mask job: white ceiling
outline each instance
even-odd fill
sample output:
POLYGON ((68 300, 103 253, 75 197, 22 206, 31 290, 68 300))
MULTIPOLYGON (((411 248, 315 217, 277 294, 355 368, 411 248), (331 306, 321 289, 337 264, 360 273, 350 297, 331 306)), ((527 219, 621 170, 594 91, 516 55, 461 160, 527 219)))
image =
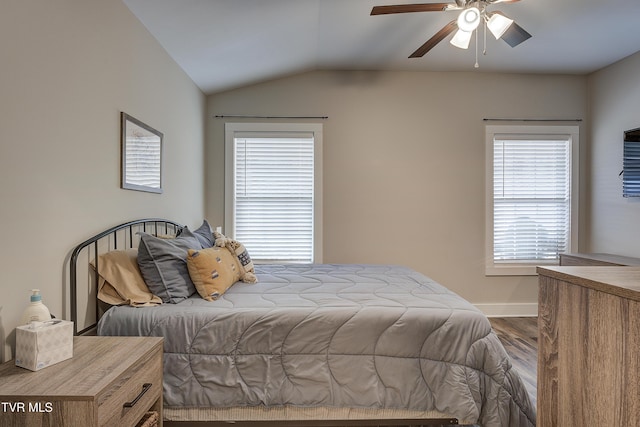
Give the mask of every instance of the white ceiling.
MULTIPOLYGON (((449 36, 422 58, 408 59, 409 55, 446 24, 457 17, 457 12, 431 12, 370 16, 371 7, 377 5, 419 3, 421 1, 367 0, 122 0, 173 58, 206 94, 309 70, 331 69, 350 70, 403 70, 474 71, 475 42, 467 52, 448 44, 449 36)), ((514 48, 488 34, 486 55, 482 55, 482 36, 480 42, 479 72, 486 71, 587 74, 615 62, 640 50, 640 0, 523 0, 519 2, 494 5, 490 10, 498 10, 510 17, 534 36, 514 48)))

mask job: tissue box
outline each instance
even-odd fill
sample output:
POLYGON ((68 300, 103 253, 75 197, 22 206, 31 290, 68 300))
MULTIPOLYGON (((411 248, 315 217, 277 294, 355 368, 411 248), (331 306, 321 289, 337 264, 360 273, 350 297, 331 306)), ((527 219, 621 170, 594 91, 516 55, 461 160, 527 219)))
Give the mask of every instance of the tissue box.
POLYGON ((36 325, 30 325, 18 326, 16 329, 16 344, 15 365, 21 367, 34 371, 36 371, 62 361, 73 357, 73 322, 61 320, 53 320, 36 325))

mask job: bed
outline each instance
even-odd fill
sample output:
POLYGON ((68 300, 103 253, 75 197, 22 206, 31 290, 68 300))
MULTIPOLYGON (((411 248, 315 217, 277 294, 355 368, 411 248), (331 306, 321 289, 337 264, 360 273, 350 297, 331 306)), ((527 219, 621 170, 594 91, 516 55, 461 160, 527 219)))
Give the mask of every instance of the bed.
MULTIPOLYGON (((217 238, 206 239, 211 231, 206 221, 195 231, 163 219, 143 219, 112 227, 76 246, 70 258, 71 304, 77 335, 96 330, 99 335, 164 336, 164 419, 174 421, 336 420, 336 426, 345 420, 412 419, 422 425, 475 424, 490 427, 535 426, 536 413, 526 390, 486 317, 470 303, 429 278, 409 268, 393 265, 313 264, 254 265, 250 270, 257 280, 243 278, 208 301, 199 291, 178 295, 174 289, 161 297, 164 303, 142 299, 114 305, 93 302, 98 287, 104 298, 104 290, 113 285, 104 275, 106 254, 129 253, 129 259, 152 239, 162 245, 197 236, 188 243, 202 248, 189 251, 187 257, 202 255, 217 238)), ((238 254, 247 252, 240 246, 238 254)))

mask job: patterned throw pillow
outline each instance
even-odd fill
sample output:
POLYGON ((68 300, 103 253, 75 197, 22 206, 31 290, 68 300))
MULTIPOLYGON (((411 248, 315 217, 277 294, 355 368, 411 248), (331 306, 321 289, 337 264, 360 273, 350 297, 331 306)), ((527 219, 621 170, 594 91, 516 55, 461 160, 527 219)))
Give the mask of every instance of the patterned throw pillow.
POLYGON ((240 268, 236 259, 227 248, 213 247, 200 250, 189 249, 187 257, 187 265, 190 277, 194 284, 197 291, 203 299, 210 301, 216 300, 221 296, 235 283, 240 279, 240 268))
POLYGON ((213 235, 215 239, 215 246, 220 247, 225 247, 236 257, 241 268, 240 275, 240 280, 246 283, 257 283, 258 280, 255 274, 254 265, 244 245, 237 241, 229 238, 214 230, 213 235))

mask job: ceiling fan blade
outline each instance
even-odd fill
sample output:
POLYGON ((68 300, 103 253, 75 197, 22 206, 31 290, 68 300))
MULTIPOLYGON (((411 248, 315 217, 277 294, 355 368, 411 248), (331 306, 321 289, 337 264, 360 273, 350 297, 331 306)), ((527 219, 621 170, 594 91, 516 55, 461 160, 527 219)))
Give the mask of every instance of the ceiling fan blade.
POLYGON ((512 47, 515 47, 526 40, 533 36, 525 30, 514 22, 507 30, 502 36, 501 38, 512 47))
POLYGON ((521 0, 487 0, 487 2, 491 4, 506 3, 514 3, 519 1, 521 0))
POLYGON ((439 31, 435 35, 409 56, 409 58, 418 58, 424 56, 428 52, 446 37, 450 34, 457 29, 457 24, 456 20, 453 20, 439 31))
POLYGON ((458 8, 457 3, 429 3, 425 4, 412 4, 400 5, 378 6, 372 8, 371 15, 395 14, 400 13, 423 12, 440 11, 450 10, 452 8, 458 8))

